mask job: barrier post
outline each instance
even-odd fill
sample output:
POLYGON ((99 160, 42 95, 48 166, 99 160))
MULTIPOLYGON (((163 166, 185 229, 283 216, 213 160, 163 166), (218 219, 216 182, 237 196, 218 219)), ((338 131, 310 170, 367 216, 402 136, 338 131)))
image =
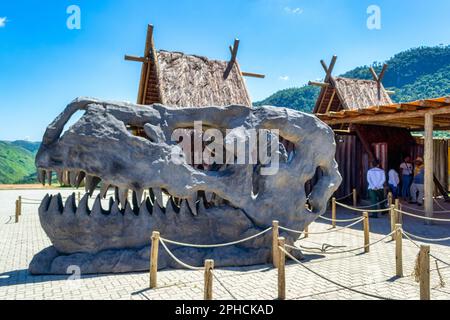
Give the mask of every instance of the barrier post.
POLYGON ((15 203, 15 223, 18 223, 19 221, 19 200, 16 200, 15 203))
POLYGON ((364 212, 363 215, 364 219, 363 223, 364 231, 364 251, 365 253, 369 253, 370 249, 369 242, 370 244, 370 238, 369 219, 369 214, 368 212, 364 212))
POLYGON ((353 206, 356 207, 357 207, 357 191, 355 187, 352 191, 353 197, 353 206))
POLYGON ((160 233, 157 231, 153 231, 151 239, 152 243, 151 244, 150 265, 150 287, 151 289, 157 287, 157 281, 158 259, 158 253, 159 245, 160 233))
POLYGON ((388 195, 388 204, 389 208, 392 206, 393 202, 393 196, 392 192, 389 192, 388 195))
MULTIPOLYGON (((391 232, 393 232, 395 230, 396 218, 395 204, 390 207, 390 214, 391 232)), ((392 240, 395 240, 395 234, 392 235, 392 240)))
MULTIPOLYGON (((279 256, 278 254, 279 259, 278 266, 278 299, 281 300, 285 300, 286 298, 286 289, 285 268, 285 253, 283 250, 279 250, 279 256)), ((281 236, 278 240, 278 244, 281 248, 285 249, 285 238, 281 236)))
POLYGON ((332 228, 336 228, 336 199, 334 196, 332 199, 332 228))
POLYGON ((278 247, 279 227, 279 221, 274 220, 272 223, 272 253, 273 265, 276 269, 278 266, 278 257, 279 251, 278 247))
MULTIPOLYGON (((402 224, 401 218, 402 220, 401 214, 397 211, 396 211, 395 215, 396 219, 396 223, 401 224, 402 224)), ((399 199, 395 199, 395 209, 398 210, 400 210, 400 201, 399 199)))
POLYGON ((304 238, 308 238, 309 236, 309 225, 307 225, 306 227, 305 225, 304 234, 304 238))
POLYGON ((214 260, 206 259, 204 265, 204 269, 205 267, 204 274, 204 300, 212 300, 213 298, 213 278, 214 260))
POLYGON ((21 216, 22 214, 22 196, 19 196, 18 199, 18 203, 19 201, 18 206, 18 215, 21 216))
POLYGON ((402 251, 402 240, 403 236, 402 231, 402 225, 400 224, 396 224, 395 229, 396 250, 395 260, 396 262, 396 276, 399 277, 403 277, 403 272, 402 251))
POLYGON ((420 249, 419 258, 420 279, 419 284, 420 282, 420 300, 430 300, 430 245, 421 245, 420 249))

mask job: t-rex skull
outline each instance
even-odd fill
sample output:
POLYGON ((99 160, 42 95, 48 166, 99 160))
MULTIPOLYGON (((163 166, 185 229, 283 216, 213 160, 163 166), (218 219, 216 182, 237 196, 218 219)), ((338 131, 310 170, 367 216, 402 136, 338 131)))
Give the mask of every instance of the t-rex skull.
MULTIPOLYGON (((151 231, 159 231, 163 238, 193 244, 217 244, 230 242, 256 234, 271 226, 274 219, 282 226, 301 231, 326 210, 327 201, 342 182, 335 161, 335 142, 332 130, 314 116, 288 109, 273 107, 250 108, 242 106, 187 108, 171 108, 160 105, 147 106, 80 98, 72 102, 48 127, 36 159, 36 165, 42 182, 54 172, 73 186, 85 182, 87 192, 77 205, 74 194, 64 204, 60 195, 45 196, 39 209, 40 222, 54 245, 37 254, 30 265, 31 273, 65 273, 69 265, 78 265, 83 273, 140 271, 148 269, 151 231), (190 156, 178 140, 173 142, 173 134, 181 129, 193 136, 199 133, 193 121, 202 121, 203 128, 212 129, 224 134, 224 141, 244 139, 259 130, 279 131, 279 140, 268 134, 273 151, 280 159, 274 172, 267 175, 260 173, 274 163, 215 163, 211 166, 192 163, 190 156), (63 134, 64 126, 79 109, 85 114, 63 134), (305 194, 305 183, 314 178, 319 170, 320 174, 310 194, 305 194), (116 193, 106 205, 102 199, 109 187, 116 193), (101 194, 89 205, 90 198, 96 186, 101 186, 101 194), (133 191, 131 204, 127 199, 129 191, 133 191), (149 196, 142 199, 143 191, 148 191, 149 196)), ((271 234, 267 233, 257 238, 234 246, 202 249, 168 245, 178 258, 192 265, 202 265, 205 258, 214 259, 217 266, 235 266, 265 263, 271 261, 271 234)), ((161 248, 159 260, 159 267, 177 267, 176 263, 161 248)), ((288 244, 293 244, 297 235, 281 231, 288 244)), ((246 160, 256 151, 250 147, 246 150, 246 160)))

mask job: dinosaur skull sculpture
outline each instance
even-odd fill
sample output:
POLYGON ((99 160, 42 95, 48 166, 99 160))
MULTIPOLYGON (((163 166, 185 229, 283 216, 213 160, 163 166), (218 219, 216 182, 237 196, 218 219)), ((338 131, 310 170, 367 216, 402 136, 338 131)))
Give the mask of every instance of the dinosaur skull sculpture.
MULTIPOLYGON (((152 231, 160 231, 161 237, 186 243, 203 244, 226 243, 254 235, 271 226, 273 220, 292 229, 301 230, 325 211, 327 202, 342 181, 334 159, 335 144, 333 131, 314 116, 283 108, 265 107, 252 109, 242 106, 190 108, 171 108, 160 105, 147 106, 80 98, 72 102, 47 128, 36 161, 41 183, 55 171, 67 183, 77 186, 84 182, 87 192, 79 203, 71 196, 63 203, 61 195, 46 196, 40 205, 39 212, 41 224, 53 245, 37 254, 30 263, 30 272, 37 274, 65 274, 69 266, 78 265, 83 273, 104 273, 148 270, 149 265, 149 252, 152 231), (280 138, 276 153, 281 157, 275 173, 264 175, 260 170, 271 164, 248 163, 205 166, 192 164, 179 142, 171 138, 176 129, 192 129, 195 121, 202 121, 204 128, 212 128, 224 133, 225 139, 246 137, 251 130, 278 130, 280 138), (85 114, 63 134, 64 126, 79 109, 85 114), (319 167, 321 172, 310 194, 305 194, 305 184, 315 177, 319 167), (103 201, 108 189, 115 190, 115 196, 103 201), (94 200, 91 196, 97 186, 101 186, 101 192, 94 200), (132 201, 128 201, 128 191, 133 191, 132 201), (144 190, 149 196, 142 199, 144 190)), ((214 259, 217 266, 238 266, 265 263, 271 261, 271 233, 237 245, 215 248, 194 248, 169 245, 174 255, 192 265, 202 265, 205 258, 214 259)), ((177 263, 167 255, 164 250, 160 250, 159 267, 178 267, 177 263)), ((291 245, 296 239, 295 234, 280 232, 291 245)))

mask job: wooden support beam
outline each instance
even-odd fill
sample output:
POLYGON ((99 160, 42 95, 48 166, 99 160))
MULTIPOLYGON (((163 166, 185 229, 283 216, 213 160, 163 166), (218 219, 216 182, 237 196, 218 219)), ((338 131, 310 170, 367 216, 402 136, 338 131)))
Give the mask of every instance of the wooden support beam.
POLYGON ((231 57, 223 76, 224 79, 226 80, 228 77, 232 69, 234 64, 236 61, 239 45, 240 42, 239 39, 235 39, 233 47, 231 49, 231 57))
POLYGON ((140 57, 129 55, 125 55, 124 58, 125 60, 130 61, 140 62, 144 63, 148 63, 149 61, 148 57, 140 57))
POLYGON ((329 102, 326 109, 326 113, 328 113, 330 111, 334 98, 336 94, 336 90, 334 89, 333 88, 333 92, 329 102))
POLYGON ((265 78, 265 75, 261 74, 246 72, 242 72, 242 76, 248 77, 261 78, 265 78))
MULTIPOLYGON (((433 217, 433 200, 434 182, 433 178, 434 174, 434 154, 433 131, 433 114, 429 113, 425 113, 425 125, 424 148, 424 165, 425 175, 424 188, 424 192, 425 202, 424 200, 425 213, 427 217, 433 217)), ((429 220, 426 221, 429 223, 429 220)))
POLYGON ((313 81, 310 81, 309 80, 308 85, 313 86, 323 87, 327 87, 331 84, 328 83, 320 82, 313 81))

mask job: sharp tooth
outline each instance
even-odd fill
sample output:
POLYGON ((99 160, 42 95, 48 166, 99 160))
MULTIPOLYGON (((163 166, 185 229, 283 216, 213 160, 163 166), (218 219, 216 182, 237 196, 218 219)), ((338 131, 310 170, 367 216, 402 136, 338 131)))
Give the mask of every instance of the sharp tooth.
POLYGON ((105 182, 104 181, 101 187, 100 194, 101 198, 105 199, 108 191, 111 185, 109 183, 105 182))
POLYGON ((149 197, 153 206, 155 203, 155 195, 152 189, 150 187, 149 192, 149 197))
POLYGON ((38 210, 39 210, 40 214, 42 212, 46 212, 48 209, 49 204, 51 199, 49 195, 50 194, 46 194, 46 195, 41 202, 41 203, 38 210))
POLYGON ((209 203, 212 202, 213 197, 213 193, 208 191, 203 192, 205 193, 205 197, 207 202, 209 203))
POLYGON ((103 214, 103 209, 101 205, 101 200, 100 195, 98 195, 95 200, 94 203, 92 210, 91 215, 92 216, 98 215, 99 216, 103 214))
POLYGON ((51 185, 52 181, 52 172, 51 170, 47 170, 46 173, 46 177, 49 185, 51 185))
POLYGON ((45 185, 45 170, 41 169, 38 169, 38 181, 43 185, 45 185))
POLYGON ((63 172, 64 171, 60 170, 55 171, 57 172, 57 176, 59 184, 62 185, 64 184, 63 177, 63 172))
POLYGON ((90 210, 88 206, 88 202, 89 196, 88 194, 85 194, 80 201, 76 214, 81 216, 82 215, 88 215, 90 214, 90 210))
POLYGON ((141 202, 142 202, 143 190, 144 189, 133 190, 133 205, 135 208, 140 206, 141 202))
POLYGON ((69 174, 69 181, 71 186, 76 186, 77 180, 78 172, 74 171, 71 171, 69 174))
POLYGON ((65 203, 65 205, 63 213, 75 214, 76 210, 77 210, 76 203, 75 193, 72 193, 67 199, 65 203))
POLYGON ((128 201, 128 189, 119 189, 119 200, 123 209, 125 208, 126 204, 128 201))
POLYGON ((193 215, 196 216, 198 215, 197 209, 196 202, 193 198, 189 198, 185 200, 187 201, 189 205, 189 209, 190 208, 193 215))
POLYGON ((82 171, 81 170, 77 176, 76 182, 75 184, 76 188, 79 188, 80 185, 84 179, 86 175, 85 172, 82 171))
POLYGON ((62 214, 63 208, 63 204, 61 194, 57 194, 56 196, 52 196, 48 210, 53 213, 57 212, 61 214, 62 214))
POLYGON ((101 179, 97 177, 93 176, 87 175, 85 179, 85 189, 88 194, 89 192, 89 196, 93 196, 92 195, 96 188, 99 183, 100 183, 101 179))
POLYGON ((115 201, 119 201, 119 189, 120 188, 116 187, 114 189, 114 197, 115 201))
POLYGON ((153 192, 154 192, 155 199, 158 205, 162 208, 164 207, 162 192, 160 188, 153 188, 153 192))

